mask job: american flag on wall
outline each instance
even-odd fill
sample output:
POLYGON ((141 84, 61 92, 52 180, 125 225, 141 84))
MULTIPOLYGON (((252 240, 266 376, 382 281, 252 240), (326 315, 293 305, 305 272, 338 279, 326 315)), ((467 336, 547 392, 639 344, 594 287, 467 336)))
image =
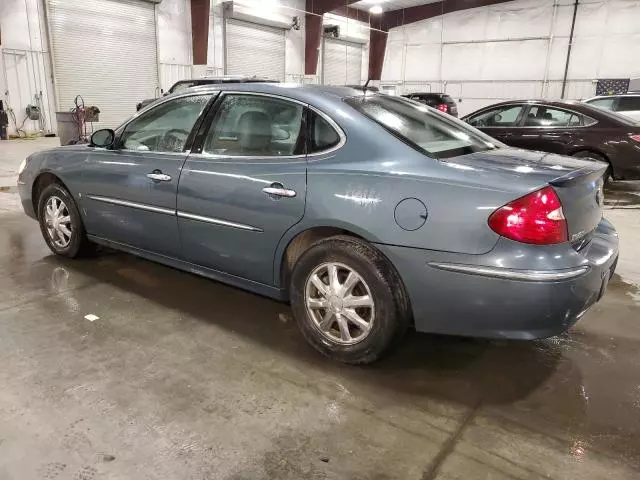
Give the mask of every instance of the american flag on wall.
POLYGON ((605 95, 624 94, 628 92, 630 80, 629 78, 625 79, 597 79, 596 95, 605 95))

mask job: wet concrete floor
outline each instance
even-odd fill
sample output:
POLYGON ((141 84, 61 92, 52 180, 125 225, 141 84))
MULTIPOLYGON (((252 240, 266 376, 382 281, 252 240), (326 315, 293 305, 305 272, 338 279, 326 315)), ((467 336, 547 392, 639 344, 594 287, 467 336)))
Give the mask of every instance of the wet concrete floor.
POLYGON ((0 479, 236 479, 637 479, 640 475, 640 290, 616 276, 603 300, 568 334, 543 341, 525 342, 471 340, 412 333, 399 351, 374 366, 360 368, 331 363, 306 346, 285 305, 124 254, 105 252, 95 258, 71 261, 52 256, 43 244, 37 224, 20 213, 0 214, 0 479), (83 318, 90 314, 100 317, 93 322, 83 318))
POLYGON ((71 261, 52 256, 45 246, 36 223, 20 213, 15 189, 0 189, 0 480, 105 479, 114 480, 421 479, 542 479, 575 480, 640 478, 640 288, 640 263, 633 252, 640 241, 639 186, 618 181, 606 192, 607 217, 614 221, 624 241, 619 268, 604 298, 566 335, 536 342, 488 341, 411 333, 398 351, 376 365, 358 368, 332 363, 308 348, 292 320, 288 306, 121 253, 104 252, 94 258, 71 261))

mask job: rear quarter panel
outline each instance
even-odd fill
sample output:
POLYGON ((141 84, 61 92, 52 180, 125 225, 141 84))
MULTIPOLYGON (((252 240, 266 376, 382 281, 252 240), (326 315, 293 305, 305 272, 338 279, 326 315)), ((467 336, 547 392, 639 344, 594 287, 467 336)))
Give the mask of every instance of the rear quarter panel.
POLYGON ((378 124, 361 116, 358 127, 350 128, 343 122, 348 140, 341 149, 326 155, 310 156, 308 160, 306 211, 303 219, 285 234, 276 253, 276 272, 280 271, 278 263, 290 241, 298 234, 313 227, 330 226, 344 229, 374 243, 469 254, 482 254, 490 251, 500 237, 488 227, 487 220, 490 213, 521 194, 521 187, 505 180, 514 176, 484 173, 469 166, 428 158, 394 137, 378 124), (427 208, 427 219, 421 227, 412 231, 405 230, 396 223, 395 216, 396 207, 403 199, 418 198, 427 208))

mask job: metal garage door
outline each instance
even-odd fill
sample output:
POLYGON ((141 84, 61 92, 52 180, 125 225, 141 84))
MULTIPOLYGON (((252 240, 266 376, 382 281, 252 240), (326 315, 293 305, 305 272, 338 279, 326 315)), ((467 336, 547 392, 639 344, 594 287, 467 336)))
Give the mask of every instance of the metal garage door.
POLYGON ((261 76, 283 81, 285 77, 285 35, 282 29, 252 23, 229 18, 226 22, 226 39, 227 57, 226 74, 233 75, 261 76))
POLYGON ((137 0, 47 0, 50 17, 58 101, 62 111, 68 110, 74 106, 73 102, 76 95, 82 95, 86 106, 93 105, 100 107, 100 124, 94 127, 116 127, 135 112, 135 104, 144 99, 153 97, 158 80, 156 52, 155 16, 153 3, 137 0))
POLYGON ((329 38, 324 38, 323 66, 323 83, 330 85, 361 84, 362 53, 362 45, 329 38))

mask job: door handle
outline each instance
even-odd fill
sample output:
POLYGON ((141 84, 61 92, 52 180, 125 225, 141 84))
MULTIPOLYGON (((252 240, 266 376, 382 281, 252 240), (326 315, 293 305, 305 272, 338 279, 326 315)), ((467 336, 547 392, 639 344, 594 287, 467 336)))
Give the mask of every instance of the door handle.
POLYGON ((147 175, 148 178, 156 182, 161 181, 171 181, 171 178, 172 179, 170 175, 164 174, 159 170, 154 170, 154 171, 148 174, 147 175))
POLYGON ((293 190, 284 188, 283 186, 269 186, 271 187, 266 187, 262 189, 264 193, 273 196, 280 197, 284 197, 291 198, 296 196, 298 194, 293 190))

